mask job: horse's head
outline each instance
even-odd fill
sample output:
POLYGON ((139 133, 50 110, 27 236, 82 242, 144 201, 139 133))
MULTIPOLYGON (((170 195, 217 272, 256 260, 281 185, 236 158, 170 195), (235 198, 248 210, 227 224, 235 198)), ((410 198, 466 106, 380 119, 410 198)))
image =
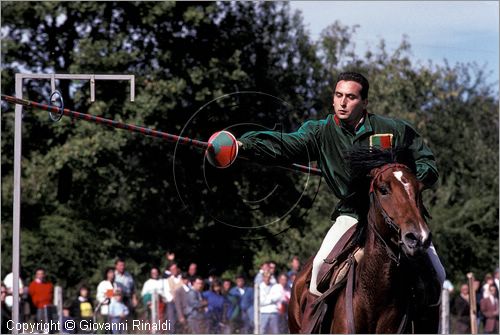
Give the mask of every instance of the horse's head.
POLYGON ((372 179, 370 189, 371 205, 374 212, 379 218, 376 222, 375 228, 385 241, 392 241, 400 245, 403 251, 409 258, 422 253, 431 245, 431 234, 422 213, 423 207, 421 198, 422 184, 417 179, 414 173, 406 166, 402 164, 392 163, 373 169, 371 172, 372 179))

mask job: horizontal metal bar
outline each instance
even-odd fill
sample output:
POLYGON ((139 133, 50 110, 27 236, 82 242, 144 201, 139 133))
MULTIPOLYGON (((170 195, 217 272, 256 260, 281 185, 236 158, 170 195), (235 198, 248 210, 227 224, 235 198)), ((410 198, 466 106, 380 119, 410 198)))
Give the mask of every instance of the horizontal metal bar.
POLYGON ((49 79, 53 78, 58 79, 64 79, 85 80, 89 80, 93 77, 97 80, 135 80, 135 75, 126 75, 104 74, 37 74, 21 73, 19 74, 23 79, 27 78, 32 79, 49 79))
MULTIPOLYGON (((54 79, 77 80, 126 80, 130 81, 130 101, 135 101, 135 75, 127 75, 105 74, 39 74, 21 73, 17 73, 15 78, 28 79, 50 79, 52 91, 54 91, 55 84, 54 79)), ((91 82, 91 99, 92 103, 95 99, 94 86, 91 82)))

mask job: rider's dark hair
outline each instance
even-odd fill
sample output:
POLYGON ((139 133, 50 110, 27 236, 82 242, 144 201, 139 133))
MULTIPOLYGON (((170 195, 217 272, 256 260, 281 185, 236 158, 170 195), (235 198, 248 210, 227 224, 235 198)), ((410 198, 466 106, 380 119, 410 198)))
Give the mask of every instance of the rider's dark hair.
POLYGON ((369 83, 367 79, 362 74, 355 72, 343 72, 338 75, 335 87, 337 86, 338 82, 343 81, 353 81, 359 83, 362 87, 360 94, 363 100, 368 98, 369 87, 369 83))

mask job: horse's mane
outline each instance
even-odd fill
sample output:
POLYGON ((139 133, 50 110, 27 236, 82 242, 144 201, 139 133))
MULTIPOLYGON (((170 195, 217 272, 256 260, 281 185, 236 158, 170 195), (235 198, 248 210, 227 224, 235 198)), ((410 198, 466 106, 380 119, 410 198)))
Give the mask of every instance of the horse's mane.
POLYGON ((405 165, 415 172, 415 163, 411 156, 411 151, 406 147, 400 147, 388 149, 382 149, 375 147, 368 147, 354 146, 353 148, 345 152, 344 157, 347 163, 353 181, 356 182, 369 178, 369 173, 374 169, 390 163, 400 163, 405 165))
POLYGON ((356 146, 345 152, 344 156, 351 178, 350 190, 354 193, 358 209, 359 217, 355 235, 355 243, 362 245, 364 244, 367 221, 367 216, 370 204, 369 191, 371 180, 370 172, 374 169, 392 163, 397 163, 404 164, 414 172, 416 171, 415 162, 408 147, 399 147, 388 149, 382 149, 375 147, 369 147, 356 146))

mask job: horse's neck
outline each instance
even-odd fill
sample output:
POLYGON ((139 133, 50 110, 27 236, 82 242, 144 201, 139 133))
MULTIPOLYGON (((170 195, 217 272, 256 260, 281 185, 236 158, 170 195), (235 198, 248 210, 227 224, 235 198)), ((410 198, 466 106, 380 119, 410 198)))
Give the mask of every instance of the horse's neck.
MULTIPOLYGON (((396 262, 390 258, 388 253, 384 245, 379 239, 371 227, 367 227, 366 238, 364 249, 364 255, 357 267, 356 273, 357 281, 354 291, 354 298, 353 302, 355 314, 363 316, 357 319, 356 323, 356 327, 366 333, 387 332, 397 332, 407 306, 407 299, 409 295, 405 288, 405 280, 403 272, 396 262)), ((383 218, 377 217, 370 212, 368 225, 374 224, 369 220, 376 219, 383 220, 383 218)))
MULTIPOLYGON (((373 304, 377 304, 381 301, 376 301, 378 297, 386 302, 393 300, 395 303, 401 296, 401 281, 404 280, 402 272, 394 260, 392 260, 382 241, 376 235, 372 227, 367 227, 367 231, 366 240, 364 248, 364 257, 358 268, 358 288, 366 293, 370 293, 376 290, 376 295, 369 294, 373 304)), ((370 213, 369 220, 383 220, 383 218, 375 213, 370 213)), ((368 225, 374 224, 376 222, 369 222, 368 225)))
POLYGON ((378 292, 389 291, 393 288, 392 279, 396 270, 394 262, 389 257, 385 249, 372 231, 370 230, 367 235, 367 239, 365 244, 363 261, 359 265, 359 270, 360 274, 359 279, 359 284, 361 285, 361 289, 371 290, 375 287, 378 292))

